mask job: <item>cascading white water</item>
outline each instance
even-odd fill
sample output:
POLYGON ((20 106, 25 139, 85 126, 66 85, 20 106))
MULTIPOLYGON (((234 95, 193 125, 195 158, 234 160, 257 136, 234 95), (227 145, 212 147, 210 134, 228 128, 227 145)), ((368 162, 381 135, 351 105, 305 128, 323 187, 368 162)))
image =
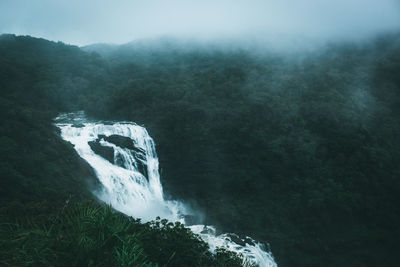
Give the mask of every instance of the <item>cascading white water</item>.
MULTIPOLYGON (((185 223, 184 217, 187 213, 184 204, 176 201, 166 201, 163 196, 163 192, 158 169, 158 160, 153 140, 148 134, 146 129, 131 122, 95 122, 86 120, 83 112, 59 115, 55 120, 61 131, 61 137, 73 144, 78 154, 90 164, 94 170, 103 187, 101 191, 94 192, 98 198, 111 205, 116 209, 128 215, 148 221, 154 219, 158 216, 174 221, 185 223), (89 143, 97 142, 98 147, 114 151, 111 160, 96 154, 89 143), (110 136, 129 137, 133 148, 122 147, 110 141, 110 136)), ((195 233, 200 235, 210 246, 210 250, 214 251, 217 247, 224 247, 229 250, 240 253, 244 256, 244 265, 256 264, 261 267, 277 267, 271 254, 265 251, 263 245, 248 237, 241 239, 236 234, 228 234, 216 235, 213 226, 191 225, 189 228, 195 233)))

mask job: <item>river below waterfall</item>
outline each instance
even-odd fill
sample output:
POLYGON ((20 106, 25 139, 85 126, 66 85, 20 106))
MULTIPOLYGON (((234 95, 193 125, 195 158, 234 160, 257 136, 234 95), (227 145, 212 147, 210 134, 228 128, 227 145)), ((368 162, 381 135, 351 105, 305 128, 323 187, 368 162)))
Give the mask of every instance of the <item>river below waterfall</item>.
POLYGON ((188 215, 192 215, 193 211, 189 211, 183 202, 165 200, 159 172, 157 155, 154 142, 147 132, 145 128, 132 122, 93 121, 86 119, 83 112, 62 114, 55 119, 55 124, 61 131, 61 137, 72 144, 80 157, 87 161, 94 170, 103 188, 93 192, 100 200, 112 205, 112 207, 126 214, 146 221, 153 220, 158 216, 173 221, 180 221, 209 244, 210 250, 214 251, 217 247, 224 247, 229 250, 240 253, 244 256, 243 266, 256 265, 263 267, 273 267, 277 266, 271 254, 266 251, 263 244, 248 237, 241 237, 237 234, 229 233, 217 235, 214 227, 197 224, 191 225, 184 220, 188 215))

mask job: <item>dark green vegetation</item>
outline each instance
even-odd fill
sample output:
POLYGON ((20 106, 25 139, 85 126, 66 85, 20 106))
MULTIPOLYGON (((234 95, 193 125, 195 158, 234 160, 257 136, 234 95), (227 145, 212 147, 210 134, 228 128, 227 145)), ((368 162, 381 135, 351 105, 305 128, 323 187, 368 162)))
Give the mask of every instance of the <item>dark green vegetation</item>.
POLYGON ((74 204, 67 203, 56 216, 51 216, 45 220, 33 221, 32 219, 23 222, 3 224, 0 233, 0 237, 2 241, 0 253, 3 266, 124 266, 138 266, 142 267, 165 266, 241 266, 241 260, 236 255, 221 249, 215 254, 211 254, 208 250, 208 245, 180 223, 172 223, 158 218, 154 221, 143 224, 138 220, 117 213, 110 207, 105 206, 101 207, 89 202, 74 204))
MULTIPOLYGON (((2 36, 0 40, 1 134, 1 185, 3 206, 17 206, 26 201, 34 207, 41 201, 56 199, 62 203, 72 194, 78 200, 85 197, 86 191, 79 183, 92 175, 85 164, 80 162, 73 150, 56 136, 50 122, 57 112, 82 109, 95 118, 130 120, 145 125, 157 145, 164 188, 172 196, 192 203, 205 212, 206 223, 219 225, 223 230, 243 233, 269 242, 279 266, 396 266, 400 234, 400 94, 400 36, 383 37, 362 45, 350 44, 334 45, 307 55, 287 57, 264 53, 260 55, 239 50, 207 49, 196 47, 178 48, 180 43, 166 42, 156 45, 109 47, 105 46, 87 47, 84 52, 78 48, 27 37, 2 36), (101 51, 102 56, 89 50, 101 51)), ((148 254, 146 261, 163 264, 156 256, 148 254)))
POLYGON ((83 106, 82 99, 88 102, 96 89, 95 85, 105 84, 105 80, 101 78, 102 62, 99 57, 82 52, 78 48, 27 37, 18 37, 3 34, 0 38, 0 86, 1 90, 0 103, 0 167, 0 266, 240 266, 241 261, 237 255, 220 249, 214 256, 208 252, 208 245, 180 224, 172 224, 164 220, 158 220, 144 224, 96 204, 81 201, 94 198, 88 189, 98 187, 95 176, 88 164, 80 159, 71 145, 61 140, 51 120, 60 112, 74 110, 83 106))
POLYGON ((86 56, 77 48, 67 47, 61 44, 57 45, 44 40, 34 40, 30 38, 17 38, 3 34, 0 38, 0 87, 1 91, 0 100, 0 167, 0 199, 2 211, 6 210, 9 216, 28 214, 30 209, 34 215, 36 206, 45 206, 50 210, 54 211, 65 202, 70 194, 77 198, 89 198, 91 194, 85 185, 88 181, 94 187, 96 179, 90 167, 76 156, 73 148, 57 136, 56 129, 51 123, 52 119, 60 110, 64 109, 54 95, 54 88, 61 88, 63 79, 70 79, 73 75, 74 66, 70 66, 66 61, 74 61, 86 56), (61 80, 55 75, 63 75, 61 80), (27 209, 22 213, 22 207, 27 209))

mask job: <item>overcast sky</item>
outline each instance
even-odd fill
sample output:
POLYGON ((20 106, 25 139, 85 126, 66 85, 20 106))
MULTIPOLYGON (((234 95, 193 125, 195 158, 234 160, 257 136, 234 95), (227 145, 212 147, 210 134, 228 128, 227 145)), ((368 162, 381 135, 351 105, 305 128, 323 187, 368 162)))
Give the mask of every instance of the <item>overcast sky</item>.
POLYGON ((329 40, 336 39, 353 39, 368 37, 377 33, 400 29, 400 0, 229 0, 86 0, 0 0, 0 33, 11 33, 29 35, 72 44, 83 45, 100 42, 122 43, 139 39, 164 35, 207 38, 226 37, 238 37, 248 35, 261 36, 265 37, 273 34, 329 40))

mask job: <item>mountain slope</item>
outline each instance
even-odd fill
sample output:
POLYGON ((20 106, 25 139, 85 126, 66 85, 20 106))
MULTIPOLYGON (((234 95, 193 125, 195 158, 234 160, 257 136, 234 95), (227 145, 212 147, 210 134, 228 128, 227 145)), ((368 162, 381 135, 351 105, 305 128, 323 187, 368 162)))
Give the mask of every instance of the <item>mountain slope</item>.
POLYGON ((63 141, 52 122, 53 118, 59 113, 84 108, 90 101, 95 102, 97 98, 96 93, 106 90, 108 83, 112 81, 108 76, 107 63, 97 55, 85 53, 76 47, 34 38, 10 35, 1 35, 0 40, 0 85, 1 91, 0 136, 0 204, 0 263, 5 266, 85 266, 89 265, 104 266, 156 266, 169 264, 175 266, 240 266, 241 260, 237 255, 222 249, 215 254, 208 253, 208 245, 181 224, 175 224, 159 219, 145 224, 114 211, 109 207, 93 202, 94 198, 90 191, 97 188, 99 184, 92 169, 77 154, 71 144, 63 141))
POLYGON ((103 98, 106 110, 90 109, 91 114, 131 120, 145 124, 157 142, 165 188, 172 196, 190 200, 204 210, 208 223, 218 224, 227 231, 243 232, 269 242, 280 266, 346 266, 383 264, 389 266, 396 265, 396 240, 398 233, 396 225, 399 220, 399 135, 400 131, 398 106, 400 86, 398 75, 399 37, 395 35, 379 38, 366 44, 334 44, 307 56, 300 55, 289 58, 284 55, 254 53, 242 50, 228 51, 223 48, 203 49, 189 46, 182 50, 170 43, 150 49, 141 44, 124 46, 105 56, 113 61, 115 68, 113 75, 130 82, 112 91, 108 97, 103 98))
MULTIPOLYGON (((223 230, 244 233, 269 242, 279 266, 396 266, 399 234, 400 172, 400 107, 399 39, 397 35, 382 37, 365 44, 336 44, 306 56, 290 57, 269 53, 255 54, 245 50, 225 50, 221 48, 187 47, 181 50, 179 44, 151 46, 131 44, 107 50, 107 55, 99 56, 103 51, 86 53, 78 48, 34 38, 3 35, 0 39, 0 74, 2 118, 1 122, 2 192, 6 212, 15 208, 10 203, 44 199, 58 199, 61 207, 69 195, 88 197, 87 191, 80 181, 87 177, 92 181, 93 175, 66 144, 59 139, 50 121, 59 112, 83 109, 90 115, 102 119, 130 120, 145 125, 157 145, 164 187, 171 197, 183 199, 204 211, 206 223, 219 225, 223 230)), ((16 218, 26 211, 18 211, 16 218)))

